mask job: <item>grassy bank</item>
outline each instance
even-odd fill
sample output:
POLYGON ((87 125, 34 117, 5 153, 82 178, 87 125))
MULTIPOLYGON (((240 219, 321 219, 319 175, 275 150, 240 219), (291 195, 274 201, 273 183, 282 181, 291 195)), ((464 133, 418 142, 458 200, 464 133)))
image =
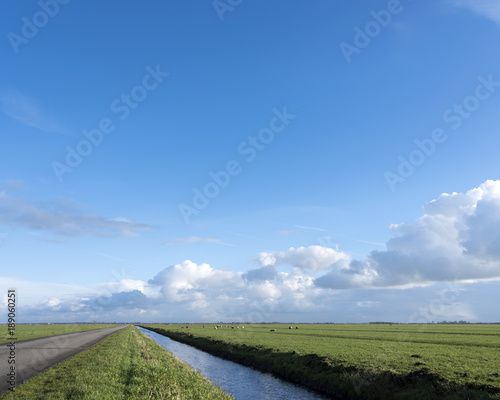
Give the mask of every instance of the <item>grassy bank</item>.
MULTIPOLYGON (((43 337, 77 332, 119 326, 114 324, 58 324, 52 325, 16 325, 15 334, 18 341, 43 337)), ((0 344, 12 341, 12 338, 9 334, 7 325, 3 325, 0 334, 0 344)))
POLYGON ((216 355, 275 374, 289 380, 302 383, 326 393, 350 396, 360 396, 367 399, 500 399, 500 325, 459 326, 455 325, 316 325, 300 325, 299 329, 290 329, 283 325, 245 325, 245 329, 234 329, 224 326, 216 330, 210 325, 190 325, 188 329, 177 325, 142 325, 147 328, 216 355))
POLYGON ((108 337, 89 349, 28 380, 14 391, 5 395, 1 399, 90 399, 205 399, 223 400, 233 398, 214 386, 204 377, 176 358, 137 329, 131 326, 108 337))

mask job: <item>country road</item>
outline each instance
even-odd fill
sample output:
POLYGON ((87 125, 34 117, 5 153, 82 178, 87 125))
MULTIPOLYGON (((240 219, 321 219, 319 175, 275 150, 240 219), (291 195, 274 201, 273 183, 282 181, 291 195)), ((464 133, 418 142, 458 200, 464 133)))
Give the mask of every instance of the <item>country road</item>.
POLYGON ((15 365, 16 381, 16 386, 28 379, 64 360, 84 350, 97 343, 108 336, 127 326, 108 328, 53 336, 20 341, 15 343, 15 364, 8 363, 11 352, 9 343, 0 344, 0 394, 5 393, 9 388, 8 377, 11 365, 15 365))

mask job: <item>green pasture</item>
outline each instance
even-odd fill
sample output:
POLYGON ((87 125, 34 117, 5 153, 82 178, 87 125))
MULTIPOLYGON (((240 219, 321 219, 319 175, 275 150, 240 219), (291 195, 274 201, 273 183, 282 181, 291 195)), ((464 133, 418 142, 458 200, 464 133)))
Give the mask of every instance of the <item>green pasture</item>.
POLYGON ((279 374, 279 369, 291 369, 286 375, 295 375, 291 364, 297 364, 297 375, 314 375, 307 369, 308 356, 315 355, 319 361, 313 367, 322 369, 323 379, 329 379, 332 375, 332 386, 338 385, 351 394, 361 394, 376 399, 377 392, 384 393, 384 388, 396 398, 413 398, 411 393, 400 397, 393 390, 400 390, 403 394, 408 383, 418 382, 420 386, 434 387, 428 393, 429 398, 500 398, 500 325, 431 325, 367 324, 354 325, 348 324, 295 324, 291 330, 288 325, 279 324, 271 325, 224 324, 215 331, 216 324, 195 325, 153 325, 149 328, 159 329, 169 336, 222 355, 255 365, 261 363, 279 374), (467 390, 473 394, 461 397, 467 390), (369 396, 375 387, 374 397, 369 396), (435 389, 436 395, 430 394, 435 389))

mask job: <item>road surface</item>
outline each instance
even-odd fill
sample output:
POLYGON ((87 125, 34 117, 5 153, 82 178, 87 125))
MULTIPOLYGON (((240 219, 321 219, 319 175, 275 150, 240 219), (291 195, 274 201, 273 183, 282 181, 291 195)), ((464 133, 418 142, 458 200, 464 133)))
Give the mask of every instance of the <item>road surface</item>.
POLYGON ((16 386, 28 379, 64 360, 86 349, 119 330, 127 326, 120 326, 113 328, 108 328, 53 336, 33 339, 15 342, 15 349, 8 343, 0 344, 0 394, 5 393, 9 387, 9 375, 11 366, 15 365, 15 376, 16 386), (15 358, 15 364, 9 364, 9 359, 13 354, 15 358))

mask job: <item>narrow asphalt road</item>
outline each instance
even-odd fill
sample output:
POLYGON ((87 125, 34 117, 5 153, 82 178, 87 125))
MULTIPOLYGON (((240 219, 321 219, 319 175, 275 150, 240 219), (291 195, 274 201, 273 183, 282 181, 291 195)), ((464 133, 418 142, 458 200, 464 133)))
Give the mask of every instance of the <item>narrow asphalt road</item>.
POLYGON ((9 387, 9 375, 11 366, 15 365, 15 376, 16 386, 28 379, 64 360, 84 350, 97 343, 108 336, 127 326, 108 328, 53 336, 21 341, 15 343, 15 349, 11 349, 10 343, 0 344, 0 394, 5 393, 9 387), (12 354, 13 350, 15 353, 15 364, 9 364, 9 358, 12 354))

